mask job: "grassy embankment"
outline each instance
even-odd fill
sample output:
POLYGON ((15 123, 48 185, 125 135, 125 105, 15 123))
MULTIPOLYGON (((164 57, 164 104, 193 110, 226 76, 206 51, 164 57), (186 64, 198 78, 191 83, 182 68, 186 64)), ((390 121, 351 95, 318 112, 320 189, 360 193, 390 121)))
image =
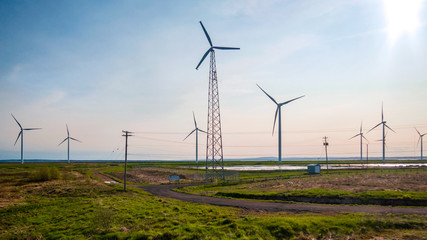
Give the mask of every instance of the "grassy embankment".
POLYGON ((116 166, 114 164, 80 164, 0 164, 0 239, 59 239, 63 238, 80 239, 284 239, 293 238, 297 239, 324 238, 345 239, 349 236, 358 237, 367 237, 378 236, 420 239, 427 234, 427 216, 380 215, 362 214, 323 214, 261 213, 232 208, 217 207, 208 205, 189 203, 153 196, 139 189, 130 187, 128 192, 123 192, 120 185, 108 185, 100 183, 91 172, 116 166))

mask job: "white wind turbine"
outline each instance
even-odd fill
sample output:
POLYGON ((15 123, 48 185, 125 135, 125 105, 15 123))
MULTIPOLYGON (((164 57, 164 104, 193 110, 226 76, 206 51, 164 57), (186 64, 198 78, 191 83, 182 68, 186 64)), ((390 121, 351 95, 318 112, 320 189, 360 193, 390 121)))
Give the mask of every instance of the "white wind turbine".
POLYGON ((378 124, 369 130, 368 133, 377 127, 381 125, 382 125, 382 143, 383 149, 382 149, 383 154, 382 159, 383 163, 385 160, 385 146, 386 136, 385 129, 386 127, 392 131, 395 132, 395 131, 388 126, 384 120, 383 107, 383 105, 382 104, 381 118, 382 121, 378 124))
POLYGON ((417 145, 420 143, 421 140, 421 160, 423 160, 423 138, 427 133, 421 134, 415 127, 415 129, 419 135, 419 137, 417 145))
POLYGON ((74 138, 70 137, 68 126, 66 123, 67 133, 67 138, 66 138, 60 143, 57 145, 59 146, 63 143, 68 140, 68 144, 67 157, 68 163, 70 163, 70 140, 73 140, 81 143, 81 141, 74 138))
POLYGON ((277 117, 278 116, 279 117, 278 124, 278 159, 280 165, 281 163, 282 148, 281 139, 281 132, 282 134, 281 127, 281 107, 289 103, 305 96, 305 95, 289 100, 281 103, 279 103, 266 92, 257 84, 258 87, 274 102, 277 106, 277 107, 275 115, 272 134, 274 134, 274 130, 277 117))
POLYGON ((361 122, 360 130, 359 134, 357 134, 349 139, 350 140, 358 136, 360 136, 360 160, 363 160, 362 153, 363 149, 362 151, 363 138, 368 141, 369 143, 368 139, 365 138, 367 137, 364 137, 362 130, 362 124, 361 122))
POLYGON ((198 133, 199 131, 207 134, 207 132, 198 128, 194 113, 193 111, 193 116, 195 127, 195 129, 191 131, 183 141, 189 137, 189 136, 195 132, 196 134, 196 163, 198 163, 198 133))
POLYGON ((23 128, 21 125, 13 115, 14 114, 11 114, 14 119, 20 128, 20 132, 16 140, 14 145, 16 145, 17 142, 20 137, 21 139, 21 164, 25 163, 24 162, 23 155, 23 145, 24 131, 38 130, 42 128, 23 128))

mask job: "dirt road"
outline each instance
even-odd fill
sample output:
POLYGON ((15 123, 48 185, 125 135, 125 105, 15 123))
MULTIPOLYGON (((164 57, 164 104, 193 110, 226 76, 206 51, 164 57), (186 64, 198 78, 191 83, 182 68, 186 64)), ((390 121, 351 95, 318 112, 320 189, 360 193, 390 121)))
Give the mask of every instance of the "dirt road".
POLYGON ((270 211, 313 212, 354 212, 377 213, 411 214, 427 215, 427 208, 390 207, 384 206, 364 206, 360 205, 356 206, 344 205, 332 205, 310 204, 287 203, 267 202, 244 200, 211 197, 188 194, 173 191, 172 189, 182 186, 189 186, 187 185, 147 185, 143 186, 137 186, 154 195, 172 198, 184 201, 222 206, 237 207, 247 209, 270 211))

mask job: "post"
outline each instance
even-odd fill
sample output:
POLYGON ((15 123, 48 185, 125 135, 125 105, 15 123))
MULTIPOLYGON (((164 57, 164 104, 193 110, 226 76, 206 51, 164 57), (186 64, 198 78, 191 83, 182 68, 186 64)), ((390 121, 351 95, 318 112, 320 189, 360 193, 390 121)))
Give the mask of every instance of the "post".
POLYGON ((325 146, 326 159, 327 169, 327 173, 328 171, 328 157, 327 148, 329 144, 328 145, 327 139, 328 139, 326 136, 322 139, 324 139, 323 145, 325 146))
POLYGON ((126 178, 127 172, 127 153, 128 141, 128 137, 130 136, 134 136, 130 134, 133 132, 125 131, 122 130, 123 134, 124 132, 125 134, 121 136, 125 136, 125 160, 124 177, 124 191, 126 191, 126 186, 127 176, 126 178))

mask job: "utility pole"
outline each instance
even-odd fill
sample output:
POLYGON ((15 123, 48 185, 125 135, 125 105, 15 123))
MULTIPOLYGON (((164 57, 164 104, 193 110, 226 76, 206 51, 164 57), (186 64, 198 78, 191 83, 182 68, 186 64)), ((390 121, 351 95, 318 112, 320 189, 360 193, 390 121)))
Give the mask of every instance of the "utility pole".
POLYGON ((327 141, 328 138, 326 136, 323 138, 324 140, 323 144, 325 148, 326 157, 327 171, 328 173, 328 157, 327 148, 329 144, 327 141))
POLYGON ((122 132, 125 134, 121 135, 125 137, 125 160, 124 177, 124 191, 126 191, 126 183, 127 177, 126 179, 127 171, 127 153, 128 141, 128 137, 130 136, 134 136, 130 134, 132 134, 132 132, 122 130, 122 132))

